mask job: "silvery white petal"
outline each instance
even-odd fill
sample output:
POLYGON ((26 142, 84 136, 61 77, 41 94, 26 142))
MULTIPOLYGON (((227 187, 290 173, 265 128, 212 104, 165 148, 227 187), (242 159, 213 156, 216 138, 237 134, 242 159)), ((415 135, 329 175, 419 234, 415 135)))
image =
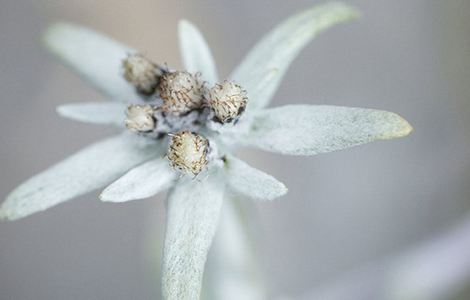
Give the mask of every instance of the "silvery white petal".
POLYGON ((356 18, 359 14, 356 10, 342 3, 328 3, 323 5, 314 7, 293 16, 288 19, 275 28, 269 33, 259 42, 255 46, 248 54, 239 66, 232 74, 231 78, 241 84, 248 92, 248 96, 250 100, 248 104, 249 109, 255 109, 265 107, 269 102, 280 83, 290 64, 309 41, 322 31, 336 24, 356 18), (279 75, 272 78, 272 82, 264 90, 263 94, 254 96, 250 95, 250 91, 256 90, 257 85, 259 84, 269 71, 277 68, 279 75))
POLYGON ((6 200, 0 208, 0 218, 12 220, 18 219, 46 209, 101 187, 111 182, 133 167, 155 156, 158 151, 157 143, 148 141, 140 137, 123 134, 91 145, 30 179, 18 187, 8 195, 6 200))
POLYGON ((129 53, 134 53, 135 51, 99 33, 84 27, 72 24, 63 23, 59 23, 50 27, 46 32, 44 39, 47 48, 67 65, 75 71, 82 77, 111 99, 124 102, 135 100, 140 97, 133 86, 128 83, 123 76, 122 63, 129 53))
POLYGON ((226 169, 228 186, 234 191, 242 195, 258 200, 272 200, 281 196, 287 193, 287 189, 285 185, 270 175, 267 174, 250 166, 244 162, 232 156, 228 156, 226 160, 226 169))
POLYGON ((179 34, 180 50, 183 60, 184 65, 187 71, 196 73, 197 72, 201 72, 202 78, 208 82, 211 85, 218 81, 217 71, 213 57, 209 47, 203 36, 196 26, 186 20, 181 20, 179 24, 179 34))
POLYGON ((126 117, 125 112, 127 108, 127 105, 123 103, 113 102, 94 102, 90 103, 72 103, 58 106, 56 110, 59 115, 63 117, 82 122, 95 124, 114 125, 123 126, 126 117))
POLYGON ((186 179, 184 178, 177 183, 169 195, 167 213, 167 224, 164 249, 162 280, 163 299, 168 300, 197 300, 200 296, 204 267, 209 249, 217 227, 224 193, 224 183, 218 168, 214 167, 206 178, 186 179))
POLYGON ((157 158, 134 168, 120 178, 109 186, 100 194, 100 198, 102 201, 113 202, 123 202, 133 200, 148 198, 168 188, 175 178, 176 177, 175 172, 170 166, 168 160, 164 158, 157 158))
POLYGON ((251 132, 241 141, 264 150, 294 155, 311 155, 339 150, 378 140, 384 140, 402 137, 408 135, 412 130, 410 124, 397 114, 380 110, 334 106, 288 105, 258 112, 254 119, 251 132))

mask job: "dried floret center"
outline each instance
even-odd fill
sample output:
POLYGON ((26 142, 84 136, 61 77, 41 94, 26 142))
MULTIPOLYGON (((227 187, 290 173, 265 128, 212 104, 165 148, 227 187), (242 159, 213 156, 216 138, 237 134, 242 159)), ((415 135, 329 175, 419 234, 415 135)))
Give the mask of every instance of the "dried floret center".
POLYGON ((185 173, 190 173, 197 175, 208 165, 209 141, 207 139, 198 134, 187 131, 182 131, 170 136, 171 137, 169 149, 167 155, 173 167, 185 173))
POLYGON ((204 83, 200 78, 199 74, 193 74, 183 71, 178 71, 176 72, 168 72, 162 75, 158 87, 160 94, 160 96, 163 101, 162 109, 167 113, 178 115, 184 114, 197 109, 201 108, 204 102, 204 83))
POLYGON ((125 79, 135 87, 137 91, 145 95, 150 95, 154 93, 162 73, 162 69, 156 64, 152 62, 140 54, 132 54, 127 57, 123 62, 124 74, 125 79))
POLYGON ((208 105, 211 107, 215 120, 221 123, 229 123, 237 120, 244 111, 246 107, 247 101, 246 92, 241 86, 230 81, 225 80, 222 84, 217 84, 209 90, 207 100, 208 105))

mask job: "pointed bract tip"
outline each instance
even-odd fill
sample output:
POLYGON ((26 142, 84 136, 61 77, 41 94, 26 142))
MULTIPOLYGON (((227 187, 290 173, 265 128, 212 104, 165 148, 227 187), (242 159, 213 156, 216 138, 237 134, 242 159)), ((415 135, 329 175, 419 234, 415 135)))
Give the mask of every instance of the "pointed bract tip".
POLYGON ((111 198, 107 197, 107 189, 104 189, 99 195, 99 197, 98 195, 100 201, 105 202, 114 202, 111 198))
POLYGON ((388 123, 388 129, 387 129, 382 137, 384 139, 392 139, 404 137, 410 134, 413 130, 413 128, 408 121, 399 115, 395 113, 388 113, 388 117, 387 117, 385 122, 388 123))
POLYGON ((107 187, 106 189, 102 191, 99 195, 99 200, 106 203, 120 203, 128 201, 134 199, 131 199, 123 197, 116 196, 116 193, 114 193, 114 195, 108 191, 107 187))
POLYGON ((408 135, 414 130, 410 123, 405 119, 399 115, 397 114, 395 114, 398 119, 398 124, 397 129, 398 127, 397 133, 397 137, 404 137, 408 135))
POLYGON ((7 204, 9 198, 7 196, 7 198, 4 203, 3 202, 1 206, 0 204, 0 221, 13 221, 21 218, 25 216, 23 216, 16 214, 10 209, 7 208, 5 204, 7 204))
POLYGON ((289 189, 288 190, 287 186, 283 184, 283 192, 282 196, 287 194, 289 189))
POLYGON ((337 7, 336 8, 336 9, 344 11, 344 14, 348 16, 349 19, 358 19, 358 18, 362 17, 362 13, 356 8, 355 7, 343 2, 336 1, 334 2, 326 3, 325 6, 337 7))
POLYGON ((273 199, 271 200, 277 199, 275 198, 279 198, 286 195, 288 193, 288 189, 285 184, 284 185, 281 181, 282 186, 280 190, 280 193, 273 199))
POLYGON ((414 131, 414 129, 410 123, 406 120, 402 118, 404 125, 403 136, 406 136, 410 134, 414 131))
POLYGON ((69 30, 72 29, 77 26, 70 23, 64 22, 58 22, 50 25, 45 30, 42 35, 42 41, 45 47, 49 49, 53 49, 54 45, 57 41, 57 37, 69 30))
POLYGON ((9 219, 7 215, 3 209, 3 205, 1 208, 0 206, 0 221, 8 221, 9 219))
POLYGON ((178 26, 179 30, 185 29, 192 28, 194 27, 193 23, 186 19, 180 19, 178 23, 178 26))
POLYGON ((60 105, 55 108, 55 112, 60 116, 64 117, 68 117, 69 116, 67 106, 63 105, 60 105))

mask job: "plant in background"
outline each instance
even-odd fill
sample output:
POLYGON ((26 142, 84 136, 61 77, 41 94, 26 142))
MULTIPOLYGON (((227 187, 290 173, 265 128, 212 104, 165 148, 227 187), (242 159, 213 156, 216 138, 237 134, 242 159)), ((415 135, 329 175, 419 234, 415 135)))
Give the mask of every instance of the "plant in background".
MULTIPOLYGON (((68 104, 57 108, 59 115, 83 122, 118 126, 123 129, 123 133, 92 145, 30 179, 12 192, 1 207, 0 214, 4 219, 15 220, 46 209, 88 192, 108 185, 99 196, 102 201, 122 202, 150 197, 169 188, 162 277, 162 290, 164 299, 199 299, 206 257, 218 225, 223 200, 232 201, 229 195, 260 200, 271 200, 285 194, 288 190, 281 182, 236 158, 232 153, 239 147, 255 147, 263 150, 292 155, 312 155, 334 151, 378 140, 384 140, 406 136, 413 130, 406 121, 394 113, 370 109, 309 105, 292 105, 266 109, 269 102, 292 61, 306 44, 318 33, 335 24, 354 19, 358 12, 344 4, 332 3, 312 8, 293 16, 277 27, 260 41, 226 80, 219 80, 211 53, 200 32, 187 21, 180 21, 179 32, 182 56, 186 70, 173 70, 153 62, 138 52, 91 30, 71 24, 57 24, 48 29, 45 39, 48 49, 108 97, 111 102, 68 104)), ((262 294, 250 291, 250 283, 246 283, 246 293, 233 299, 254 299, 262 294)), ((226 218, 233 220, 231 230, 235 232, 240 220, 235 213, 226 218)), ((242 248, 243 238, 231 250, 242 248)), ((230 299, 219 294, 218 299, 230 299)))

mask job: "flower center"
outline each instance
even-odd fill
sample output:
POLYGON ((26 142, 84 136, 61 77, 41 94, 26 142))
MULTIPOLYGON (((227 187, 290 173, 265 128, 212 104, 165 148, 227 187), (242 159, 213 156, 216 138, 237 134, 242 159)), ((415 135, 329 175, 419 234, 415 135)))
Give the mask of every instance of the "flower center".
POLYGON ((132 54, 127 57, 123 62, 124 74, 125 79, 134 86, 135 86, 138 92, 145 95, 150 95, 154 93, 158 83, 160 77, 162 73, 162 69, 156 64, 152 62, 140 54, 132 54))
POLYGON ((197 175, 208 165, 208 153, 210 149, 208 139, 205 138, 198 134, 187 131, 181 131, 173 135, 172 133, 168 152, 167 156, 173 167, 185 173, 190 173, 197 175))
POLYGON ((185 71, 172 71, 160 67, 140 54, 129 55, 123 62, 124 74, 125 79, 136 88, 139 93, 145 96, 144 104, 133 104, 127 108, 125 124, 127 129, 150 138, 163 138, 170 135, 167 157, 174 168, 184 174, 191 174, 196 175, 203 171, 213 158, 215 143, 209 139, 219 134, 224 126, 235 126, 245 109, 247 102, 246 91, 239 85, 231 81, 226 80, 211 87, 206 87, 206 83, 201 78, 200 72, 195 74, 185 71))

